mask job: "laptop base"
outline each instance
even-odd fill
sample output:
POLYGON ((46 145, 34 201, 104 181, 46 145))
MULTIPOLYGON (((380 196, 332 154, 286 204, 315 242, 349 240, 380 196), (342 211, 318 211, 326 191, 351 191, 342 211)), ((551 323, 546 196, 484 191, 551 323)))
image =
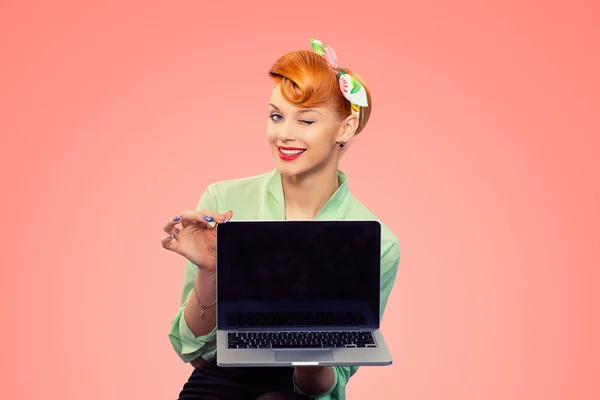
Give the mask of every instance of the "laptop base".
POLYGON ((393 364, 391 355, 380 330, 371 331, 378 347, 364 348, 327 348, 277 349, 263 348, 242 349, 238 348, 234 349, 227 348, 228 340, 227 336, 229 332, 240 332, 240 330, 217 330, 217 365, 223 367, 260 367, 303 366, 385 366, 393 364))

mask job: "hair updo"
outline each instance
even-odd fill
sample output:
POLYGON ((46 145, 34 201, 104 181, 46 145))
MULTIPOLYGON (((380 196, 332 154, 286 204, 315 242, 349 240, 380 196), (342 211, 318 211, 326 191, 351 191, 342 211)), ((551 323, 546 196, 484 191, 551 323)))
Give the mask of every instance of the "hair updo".
MULTIPOLYGON (((326 106, 333 110, 340 120, 352 114, 351 103, 342 94, 336 74, 327 60, 313 51, 301 50, 288 53, 277 60, 269 71, 270 76, 280 85, 282 96, 288 101, 298 107, 306 108, 326 106)), ((343 71, 357 79, 365 89, 367 95, 368 107, 360 107, 359 125, 354 135, 361 132, 368 122, 372 106, 372 101, 369 90, 363 79, 356 73, 348 69, 339 67, 338 69, 343 71)))

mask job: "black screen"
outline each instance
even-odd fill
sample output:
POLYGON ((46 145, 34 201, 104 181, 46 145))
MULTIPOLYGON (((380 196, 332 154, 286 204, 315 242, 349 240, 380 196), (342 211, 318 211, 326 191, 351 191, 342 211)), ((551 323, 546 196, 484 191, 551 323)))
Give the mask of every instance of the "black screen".
POLYGON ((243 222, 220 224, 217 229, 217 258, 218 324, 220 328, 244 327, 283 326, 379 326, 380 255, 381 227, 378 221, 289 221, 243 222))

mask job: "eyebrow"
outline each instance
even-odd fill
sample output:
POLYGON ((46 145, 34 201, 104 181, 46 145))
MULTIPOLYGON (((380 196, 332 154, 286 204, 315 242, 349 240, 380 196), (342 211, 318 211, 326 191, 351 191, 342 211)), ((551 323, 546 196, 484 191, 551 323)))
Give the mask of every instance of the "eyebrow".
MULTIPOLYGON (((301 113, 312 112, 310 111, 319 113, 317 114, 321 114, 320 112, 315 109, 301 109, 303 110, 299 110, 298 113, 303 114, 301 113)), ((281 112, 281 111, 278 107, 271 103, 269 105, 275 109, 276 110, 281 112)))

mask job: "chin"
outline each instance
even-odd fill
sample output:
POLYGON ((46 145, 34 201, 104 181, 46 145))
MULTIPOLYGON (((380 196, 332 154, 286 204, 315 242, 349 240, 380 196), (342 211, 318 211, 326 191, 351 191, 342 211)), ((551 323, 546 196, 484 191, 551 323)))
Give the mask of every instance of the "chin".
POLYGON ((321 163, 308 156, 304 154, 296 159, 291 161, 282 159, 277 148, 275 148, 273 153, 276 163, 276 167, 282 176, 291 177, 305 177, 320 170, 324 163, 321 163))
POLYGON ((307 169, 306 163, 302 161, 302 156, 295 160, 291 161, 287 161, 281 158, 279 151, 276 146, 273 150, 273 155, 277 170, 284 176, 296 176, 306 171, 307 169))
POLYGON ((290 177, 294 177, 298 176, 303 175, 309 170, 305 167, 289 165, 289 163, 286 163, 280 160, 278 160, 277 167, 282 176, 290 177))

